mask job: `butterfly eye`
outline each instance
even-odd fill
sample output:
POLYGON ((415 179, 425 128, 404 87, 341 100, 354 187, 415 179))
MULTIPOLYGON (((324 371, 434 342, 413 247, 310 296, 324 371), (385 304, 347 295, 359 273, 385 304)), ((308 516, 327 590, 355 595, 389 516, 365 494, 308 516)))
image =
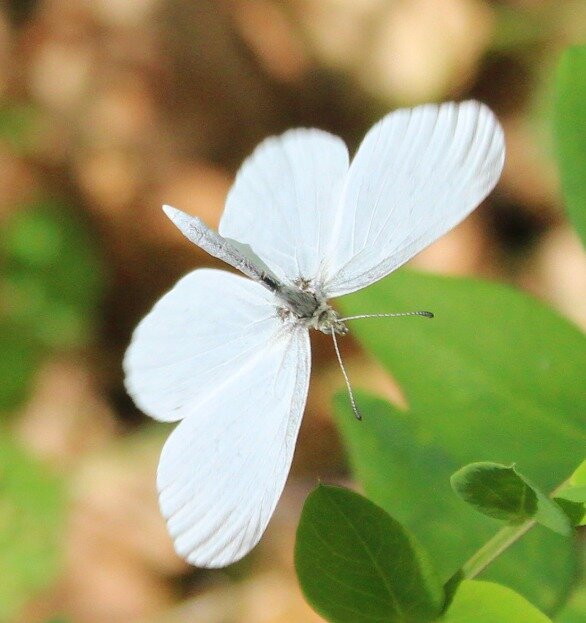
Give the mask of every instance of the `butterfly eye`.
POLYGON ((277 316, 283 321, 285 321, 292 318, 292 312, 288 309, 284 307, 278 307, 277 310, 277 316))

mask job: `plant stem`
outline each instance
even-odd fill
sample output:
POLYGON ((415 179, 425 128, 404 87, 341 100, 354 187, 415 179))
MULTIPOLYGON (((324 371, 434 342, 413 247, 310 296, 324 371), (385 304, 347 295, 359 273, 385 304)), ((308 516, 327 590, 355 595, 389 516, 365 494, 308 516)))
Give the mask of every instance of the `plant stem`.
MULTIPOLYGON (((470 559, 462 566, 458 575, 462 579, 471 579, 477 576, 489 566, 492 562, 536 525, 536 521, 532 518, 520 524, 505 526, 498 532, 478 550, 474 553, 470 559)), ((564 487, 567 481, 563 481, 550 495, 552 498, 564 487)))
POLYGON ((477 576, 499 556, 533 527, 537 523, 533 520, 528 520, 518 525, 510 526, 505 526, 498 532, 478 550, 474 553, 472 557, 461 567, 462 579, 471 579, 477 576))

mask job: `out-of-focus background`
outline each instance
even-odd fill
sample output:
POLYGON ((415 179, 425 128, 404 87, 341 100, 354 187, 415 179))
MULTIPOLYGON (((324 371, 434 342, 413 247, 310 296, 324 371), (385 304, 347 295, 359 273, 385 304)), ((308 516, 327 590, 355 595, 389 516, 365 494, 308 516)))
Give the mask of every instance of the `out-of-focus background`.
MULTIPOLYGON (((552 147, 551 110, 554 68, 562 48, 586 40, 586 2, 577 0, 4 0, 0 6, 0 622, 144 623, 288 623, 319 621, 302 599, 292 568, 294 534, 303 499, 318 479, 348 483, 346 462, 330 417, 330 397, 343 383, 329 339, 315 339, 315 364, 308 407, 289 484, 261 545, 247 559, 224 571, 192 569, 175 556, 157 508, 154 475, 160 449, 170 427, 156 424, 138 412, 123 390, 121 360, 134 326, 161 294, 189 269, 219 264, 185 241, 159 210, 167 202, 217 225, 227 190, 240 162, 263 137, 296 126, 317 126, 341 135, 353 149, 369 125, 395 107, 434 100, 478 98, 491 106, 505 127, 508 152, 504 175, 494 194, 462 225, 412 262, 421 269, 480 276, 511 282, 546 301, 586 329, 586 263, 581 245, 564 217, 552 147)), ((349 337, 342 346, 353 383, 401 401, 400 390, 349 337)))

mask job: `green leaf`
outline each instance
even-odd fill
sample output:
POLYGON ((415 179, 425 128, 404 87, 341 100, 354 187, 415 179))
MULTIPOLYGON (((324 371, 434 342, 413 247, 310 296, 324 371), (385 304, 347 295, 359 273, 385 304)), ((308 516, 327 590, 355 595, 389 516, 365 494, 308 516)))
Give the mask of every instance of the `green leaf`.
MULTIPOLYGON (((336 401, 337 420, 349 449, 351 462, 368 497, 416 533, 446 580, 500 528, 497 522, 464 507, 450 489, 449 478, 461 465, 480 460, 523 464, 525 473, 547 491, 559 485, 582 459, 586 440, 586 395, 583 374, 586 364, 586 339, 578 329, 540 303, 509 288, 497 284, 399 271, 387 279, 339 301, 344 314, 388 312, 427 308, 437 314, 433 320, 414 318, 355 321, 350 329, 399 382, 410 406, 408 413, 375 400, 358 397, 364 420, 356 423, 345 396, 336 401)), ((576 559, 571 542, 539 527, 531 531, 489 567, 483 576, 511 586, 547 612, 556 607, 573 581, 576 559)))
POLYGON ((451 480, 452 488, 462 499, 484 514, 509 523, 516 524, 532 519, 563 535, 572 535, 572 527, 566 515, 559 506, 528 481, 513 465, 509 467, 491 462, 477 462, 465 466, 452 475, 451 480))
MULTIPOLYGON (((393 408, 384 401, 360 393, 356 396, 364 418, 360 423, 354 419, 346 393, 340 393, 335 400, 337 421, 347 444, 352 465, 369 498, 394 515, 414 532, 429 553, 444 580, 451 578, 464 562, 499 530, 499 523, 463 506, 450 487, 449 479, 458 464, 413 417, 393 408)), ((564 538, 537 527, 514 545, 484 572, 484 577, 501 581, 515 588, 546 608, 553 608, 574 578, 574 553, 564 538), (556 600, 556 589, 560 595, 556 600)))
POLYGON ((578 503, 582 503, 582 504, 586 502, 586 485, 580 485, 578 486, 570 486, 560 491, 558 497, 565 499, 569 501, 578 503))
POLYGON ((586 461, 584 461, 574 472, 564 487, 558 493, 554 500, 565 510, 575 526, 586 525, 586 461))
POLYGON ((584 460, 572 474, 569 480, 569 485, 575 486, 586 485, 586 460, 584 460))
POLYGON ((575 502, 559 497, 555 497, 554 500, 558 506, 562 509, 568 518, 572 526, 576 527, 581 525, 585 518, 585 505, 581 502, 575 502))
POLYGON ((487 516, 512 523, 521 523, 533 517, 537 511, 537 496, 530 486, 518 475, 514 466, 507 467, 499 464, 486 462, 468 464, 451 476, 452 489, 465 501, 487 516))
POLYGON ((320 485, 306 500, 297 532, 295 563, 300 585, 306 597, 318 613, 334 623, 366 623, 383 622, 420 623, 435 620, 441 611, 444 598, 443 590, 422 551, 402 526, 376 505, 356 493, 342 488, 320 485))
POLYGON ((46 468, 29 456, 5 437, 0 437, 0 578, 0 621, 11 620, 25 602, 54 579, 58 569, 60 532, 63 522, 64 500, 60 481, 48 474, 46 468))
POLYGON ((442 620, 445 623, 551 623, 551 620, 521 596, 508 588, 491 582, 466 580, 460 584, 449 609, 442 620))
POLYGON ((582 582, 582 586, 577 589, 570 597, 569 601, 560 612, 556 615, 555 619, 556 623, 584 623, 586 620, 586 583, 582 582))
POLYGON ((568 48, 562 55, 558 69, 554 121, 557 154, 561 177, 562 188, 569 217, 586 246, 586 108, 584 104, 586 100, 586 45, 568 48))

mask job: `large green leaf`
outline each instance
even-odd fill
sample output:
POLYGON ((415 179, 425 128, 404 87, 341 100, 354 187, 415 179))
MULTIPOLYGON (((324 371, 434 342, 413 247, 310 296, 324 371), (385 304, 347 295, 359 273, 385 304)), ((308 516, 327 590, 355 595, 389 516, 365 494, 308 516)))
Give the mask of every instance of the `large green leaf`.
MULTIPOLYGON (((0 579, 0 621, 9 621, 27 599, 54 579, 58 566, 59 537, 62 526, 64 503, 61 483, 49 474, 45 468, 4 437, 0 437, 0 579)), ((5 435, 5 431, 1 429, 0 434, 5 435)))
POLYGON ((446 623, 551 623, 551 620, 521 596, 508 588, 494 583, 481 581, 464 581, 459 586, 451 605, 442 621, 446 623))
MULTIPOLYGON (((528 477, 550 491, 567 477, 582 458, 586 439, 586 390, 582 373, 586 367, 586 340, 580 331, 541 304, 509 288, 485 282, 402 272, 340 301, 345 313, 352 314, 428 309, 436 313, 435 320, 413 318, 356 321, 351 327, 364 344, 400 382, 410 405, 408 415, 381 402, 359 398, 364 421, 356 423, 345 398, 337 400, 337 417, 350 449, 351 460, 370 498, 415 531, 447 579, 470 555, 498 530, 499 524, 464 507, 450 489, 449 478, 462 464, 482 460, 522 464, 528 477)), ((516 544, 490 568, 485 576, 510 585, 543 609, 552 610, 563 597, 573 576, 574 556, 571 543, 538 527, 516 544)))
MULTIPOLYGON (((387 402, 359 393, 358 400, 365 419, 361 422, 355 421, 346 394, 339 394, 335 401, 337 419, 347 444, 352 465, 369 498, 393 514, 402 523, 413 530, 431 556, 435 566, 446 581, 484 542, 489 540, 502 526, 497 520, 486 518, 461 503, 450 487, 450 477, 459 462, 434 441, 432 432, 410 415, 393 408, 387 402)), ((485 572, 484 577, 504 582, 514 588, 545 609, 554 608, 574 576, 574 556, 565 539, 538 526, 515 544, 485 572)))
POLYGON ((568 214, 583 242, 586 246, 586 105, 586 46, 574 46, 565 51, 559 63, 557 81, 554 124, 556 139, 556 145, 563 192, 568 214))
POLYGON ((320 485, 306 500, 298 528, 295 552, 295 563, 300 584, 308 600, 319 613, 333 623, 422 623, 435 620, 440 613, 444 602, 443 590, 422 551, 406 531, 382 509, 358 494, 343 488, 320 485))

